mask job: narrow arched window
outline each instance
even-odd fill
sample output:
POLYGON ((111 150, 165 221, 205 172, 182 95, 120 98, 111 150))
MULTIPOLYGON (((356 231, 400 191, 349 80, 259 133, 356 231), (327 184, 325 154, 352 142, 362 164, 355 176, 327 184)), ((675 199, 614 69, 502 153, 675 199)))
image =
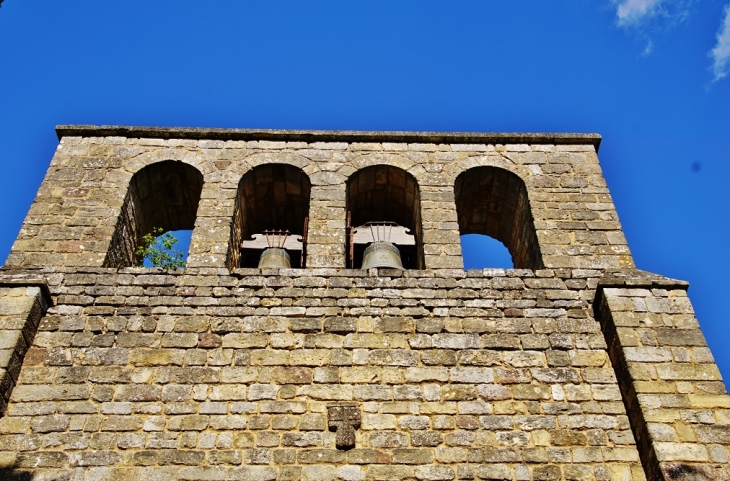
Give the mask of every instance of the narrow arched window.
POLYGON ((397 167, 385 165, 378 165, 364 168, 352 174, 347 183, 347 214, 348 230, 346 254, 346 265, 351 268, 376 267, 390 267, 386 261, 383 265, 363 264, 367 248, 380 241, 379 247, 383 247, 384 256, 389 259, 388 244, 392 244, 397 250, 392 253, 399 256, 403 269, 423 269, 423 254, 420 209, 420 194, 416 179, 406 171, 397 167))
POLYGON ((265 164, 256 167, 245 174, 239 183, 235 209, 228 263, 230 268, 241 267, 273 267, 278 266, 273 264, 261 264, 263 255, 270 249, 266 255, 275 254, 286 257, 291 268, 306 267, 306 244, 311 185, 309 178, 301 169, 287 164, 265 164))
POLYGON ((137 253, 145 235, 175 231, 192 231, 195 221, 203 184, 203 176, 196 168, 178 161, 161 161, 147 166, 135 173, 130 181, 128 189, 103 266, 108 267, 122 267, 141 266, 144 258, 137 253))
POLYGON ((491 261, 489 257, 480 256, 485 248, 493 249, 497 255, 491 259, 500 259, 500 246, 490 239, 474 240, 463 236, 477 234, 491 238, 504 245, 509 252, 514 268, 523 268, 538 269, 542 267, 542 259, 525 184, 523 180, 515 174, 507 170, 495 167, 484 166, 469 169, 458 176, 454 185, 459 228, 462 239, 463 254, 466 268, 505 267, 503 260, 491 261))

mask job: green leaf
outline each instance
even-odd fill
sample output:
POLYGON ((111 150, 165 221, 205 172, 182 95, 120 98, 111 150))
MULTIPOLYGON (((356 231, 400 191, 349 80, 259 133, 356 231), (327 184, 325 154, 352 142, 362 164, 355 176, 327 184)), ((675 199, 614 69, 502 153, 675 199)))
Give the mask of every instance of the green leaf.
POLYGON ((142 263, 146 259, 151 263, 153 267, 159 267, 166 270, 185 267, 186 263, 184 255, 180 250, 175 248, 178 239, 168 232, 164 232, 163 228, 153 227, 152 232, 144 235, 141 240, 141 245, 139 245, 135 251, 135 255, 139 257, 142 263))

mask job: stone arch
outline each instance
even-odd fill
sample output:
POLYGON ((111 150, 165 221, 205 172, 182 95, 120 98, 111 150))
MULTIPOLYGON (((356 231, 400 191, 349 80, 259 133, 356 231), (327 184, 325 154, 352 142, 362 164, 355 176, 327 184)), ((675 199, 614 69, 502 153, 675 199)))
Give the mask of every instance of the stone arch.
POLYGON ((525 182, 534 174, 527 166, 517 164, 500 155, 481 155, 479 156, 470 156, 452 163, 445 165, 443 170, 444 174, 453 182, 463 173, 475 167, 492 167, 501 169, 509 172, 519 177, 525 182))
POLYGON ((194 226, 204 180, 203 176, 199 170, 189 164, 173 160, 166 160, 148 164, 136 171, 129 181, 127 191, 104 263, 104 267, 127 267, 141 264, 142 259, 134 253, 141 242, 142 236, 152 232, 154 228, 160 228, 164 231, 185 230, 192 230, 194 226))
POLYGON ((460 234, 480 234, 489 236, 503 243, 509 251, 515 268, 539 269, 543 266, 541 254, 533 219, 526 185, 522 178, 510 171, 499 167, 489 166, 478 166, 464 171, 455 179, 454 190, 460 234))
POLYGON ((377 153, 364 154, 352 158, 339 172, 350 177, 355 173, 366 168, 381 165, 395 167, 412 174, 420 186, 422 182, 418 175, 411 173, 411 170, 420 164, 404 156, 388 153, 377 152, 377 153))
MULTIPOLYGON (((247 156, 239 160, 232 162, 226 169, 230 171, 242 176, 251 170, 259 166, 269 164, 285 164, 299 169, 311 176, 313 172, 312 167, 316 167, 316 163, 305 157, 291 152, 259 152, 247 156)), ((313 170, 317 171, 320 169, 316 168, 313 170)))
MULTIPOLYGON (((420 191, 418 182, 415 177, 398 166, 380 164, 367 166, 353 173, 347 180, 346 207, 352 227, 357 227, 369 222, 392 221, 409 229, 411 234, 415 236, 416 246, 400 247, 404 267, 419 269, 424 268, 420 203, 420 191)), ((354 259, 352 259, 354 267, 359 267, 362 255, 357 246, 353 246, 354 259)), ((350 252, 348 247, 348 258, 350 252)))
MULTIPOLYGON (((240 247, 243 240, 250 239, 252 235, 275 229, 289 230, 291 237, 302 237, 305 233, 305 221, 308 217, 312 184, 308 175, 300 168, 287 163, 263 163, 245 172, 239 183, 235 203, 227 263, 229 269, 240 267, 256 267, 257 260, 252 253, 241 252, 240 247)), ((306 251, 290 252, 292 259, 292 267, 298 267, 304 263, 299 259, 306 255, 306 251)))
POLYGON ((389 153, 377 152, 375 153, 362 154, 352 158, 350 163, 358 170, 375 165, 388 165, 399 168, 406 171, 411 167, 417 163, 405 156, 389 153))
POLYGON ((140 170, 148 166, 159 162, 172 160, 181 162, 189 165, 195 168, 204 175, 216 170, 210 159, 200 152, 183 150, 178 148, 151 148, 151 149, 140 153, 123 161, 122 168, 127 172, 134 174, 140 170))

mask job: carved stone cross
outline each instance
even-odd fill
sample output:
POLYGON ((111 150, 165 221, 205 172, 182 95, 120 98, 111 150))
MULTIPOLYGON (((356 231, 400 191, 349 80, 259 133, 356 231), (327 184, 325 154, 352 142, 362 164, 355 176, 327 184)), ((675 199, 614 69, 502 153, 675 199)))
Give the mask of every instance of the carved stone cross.
POLYGON ((355 430, 359 428, 361 424, 361 416, 357 404, 338 404, 327 406, 328 412, 328 426, 330 431, 336 431, 336 436, 335 440, 337 449, 347 450, 355 447, 355 430))

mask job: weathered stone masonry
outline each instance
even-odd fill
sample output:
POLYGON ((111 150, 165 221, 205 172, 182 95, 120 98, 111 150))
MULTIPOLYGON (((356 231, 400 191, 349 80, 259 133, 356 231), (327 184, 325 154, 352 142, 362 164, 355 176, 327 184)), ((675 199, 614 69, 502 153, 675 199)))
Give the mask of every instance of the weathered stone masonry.
POLYGON ((687 283, 641 273, 611 273, 603 278, 594 308, 604 330, 615 369, 622 379, 620 384, 649 478, 690 479, 726 479, 726 475, 707 467, 707 462, 727 465, 728 459, 725 447, 730 439, 730 401, 718 370, 701 331, 686 293, 687 283))
POLYGON ((468 134, 265 131, 89 127, 59 127, 59 148, 0 277, 0 387, 7 403, 0 425, 0 475, 8 479, 107 480, 298 480, 455 480, 681 480, 728 479, 730 447, 730 400, 695 318, 682 282, 636 271, 596 157, 599 136, 566 134, 468 134), (345 269, 348 179, 372 165, 401 169, 416 181, 420 204, 381 183, 398 176, 374 173, 369 185, 393 198, 399 213, 418 206, 413 225, 422 247, 422 269, 405 271, 345 269), (245 195, 269 174, 258 169, 254 184, 241 181, 246 174, 265 164, 287 164, 286 181, 265 192, 266 199, 296 199, 298 220, 308 212, 309 231, 305 269, 266 270, 239 268, 235 244, 250 233, 256 203, 245 195), (170 272, 131 266, 135 232, 155 225, 169 229, 194 227, 187 269, 170 272), (518 269, 463 271, 459 233, 481 232, 501 239, 510 249, 518 269), (309 187, 309 211, 300 208, 309 187))

